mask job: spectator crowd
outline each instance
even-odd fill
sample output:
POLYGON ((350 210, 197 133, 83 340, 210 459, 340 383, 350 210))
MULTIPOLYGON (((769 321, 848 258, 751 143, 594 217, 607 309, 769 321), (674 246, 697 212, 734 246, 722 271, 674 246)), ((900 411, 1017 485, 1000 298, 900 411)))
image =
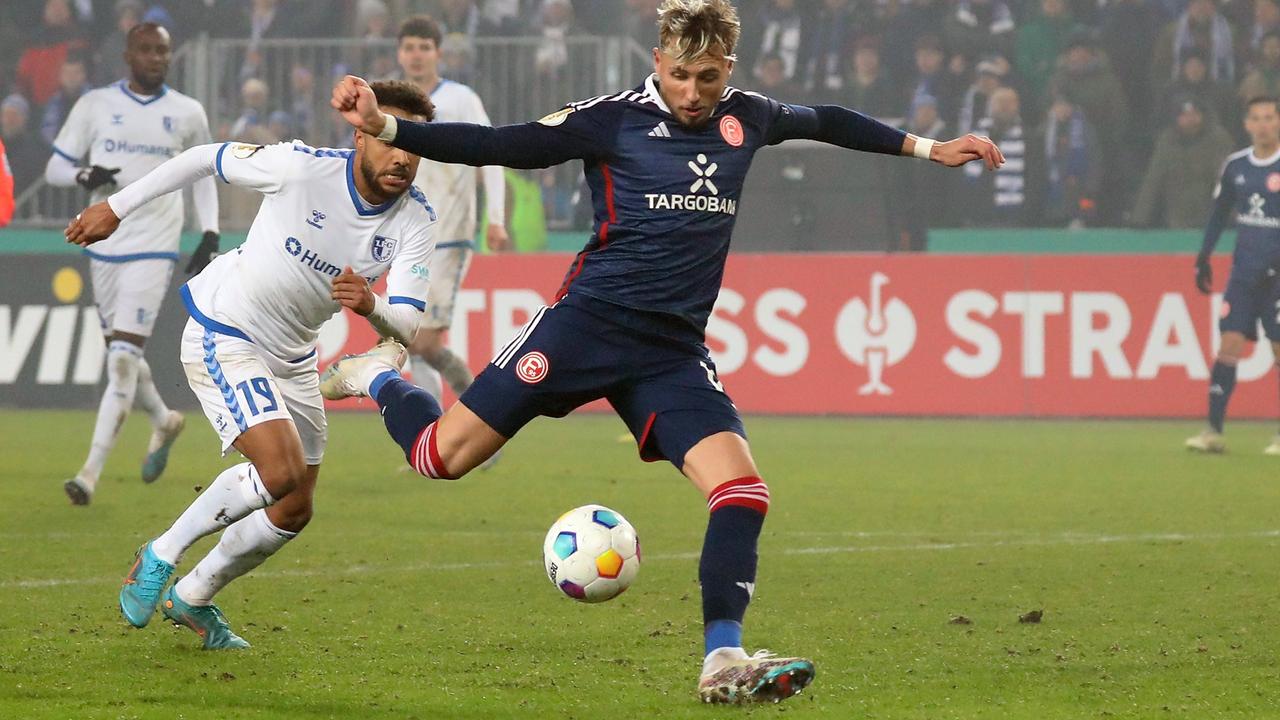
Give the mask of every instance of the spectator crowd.
MULTIPOLYGON (((744 28, 733 83, 789 102, 842 104, 921 135, 945 139, 972 131, 997 140, 1009 162, 998 173, 950 172, 922 163, 894 164, 889 214, 913 247, 928 227, 1056 227, 1121 226, 1189 228, 1204 224, 1220 165, 1229 152, 1248 143, 1240 125, 1243 103, 1251 97, 1280 94, 1280 0, 737 0, 744 28)), ((593 60, 576 56, 566 39, 578 35, 625 36, 647 49, 655 43, 656 0, 7 0, 0 9, 0 130, 18 193, 40 177, 59 128, 76 99, 89 88, 124 78, 124 35, 136 22, 157 21, 170 29, 176 46, 200 36, 248 40, 234 58, 226 58, 215 91, 231 111, 212 128, 215 136, 263 143, 298 136, 336 145, 345 131, 324 105, 331 78, 349 70, 376 78, 396 75, 395 59, 384 43, 348 43, 338 55, 292 57, 285 65, 258 44, 275 38, 347 38, 369 41, 393 40, 401 18, 427 12, 442 24, 445 75, 466 82, 502 72, 477 58, 476 39, 493 36, 530 38, 529 67, 545 76, 566 78, 557 103, 576 98, 569 67, 593 60)), ((531 86, 512 82, 506 93, 532 92, 531 86)))

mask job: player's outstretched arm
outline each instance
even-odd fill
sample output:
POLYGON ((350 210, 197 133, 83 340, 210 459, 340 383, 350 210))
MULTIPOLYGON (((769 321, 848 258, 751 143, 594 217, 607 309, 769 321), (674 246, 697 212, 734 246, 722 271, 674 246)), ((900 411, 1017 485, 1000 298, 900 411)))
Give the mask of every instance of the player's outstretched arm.
POLYGON ((356 129, 421 157, 441 162, 477 166, 502 166, 520 169, 546 168, 576 159, 587 159, 604 151, 598 138, 564 123, 533 122, 496 128, 473 123, 422 123, 397 118, 379 111, 373 91, 362 78, 347 76, 335 85, 331 105, 356 129))
POLYGON ((103 240, 115 231, 121 221, 135 210, 151 200, 189 185, 200 179, 215 174, 217 154, 222 144, 211 144, 193 147, 157 167, 149 173, 108 198, 77 215, 68 226, 64 234, 71 243, 84 246, 103 240))
POLYGON ((812 139, 855 150, 884 154, 912 156, 955 167, 980 159, 991 170, 998 169, 1005 161, 998 147, 988 138, 971 134, 953 140, 942 142, 909 134, 853 110, 836 105, 775 105, 776 110, 768 141, 773 144, 789 139, 812 139))

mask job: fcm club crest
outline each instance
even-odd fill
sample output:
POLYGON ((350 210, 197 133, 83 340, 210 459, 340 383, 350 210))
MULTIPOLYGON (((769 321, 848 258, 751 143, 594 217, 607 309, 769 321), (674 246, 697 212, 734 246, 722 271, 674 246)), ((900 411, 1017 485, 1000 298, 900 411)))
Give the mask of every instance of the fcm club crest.
POLYGON ((388 238, 384 236, 375 235, 372 241, 371 248, 371 253, 373 260, 380 263, 384 263, 389 261, 394 257, 398 242, 396 239, 388 238))
POLYGON ((889 395, 894 391, 883 380, 884 369, 901 361, 912 349, 916 336, 916 325, 914 317, 908 306, 898 298, 890 298, 887 303, 882 301, 882 288, 890 282, 888 276, 876 271, 870 278, 870 307, 860 298, 855 298, 844 306, 836 319, 836 339, 841 350, 849 360, 868 369, 868 381, 857 390, 860 395, 889 395))

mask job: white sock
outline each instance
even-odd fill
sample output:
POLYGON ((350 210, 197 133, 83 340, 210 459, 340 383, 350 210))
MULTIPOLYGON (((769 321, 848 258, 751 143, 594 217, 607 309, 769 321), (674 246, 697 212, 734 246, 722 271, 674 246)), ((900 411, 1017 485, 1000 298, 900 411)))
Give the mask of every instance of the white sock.
POLYGON ((702 671, 703 675, 709 674, 718 670, 725 665, 732 662, 742 660, 749 657, 743 648, 739 647, 721 647, 713 651, 705 656, 702 671))
POLYGON ((167 531, 153 541, 152 550, 159 558, 176 566, 187 549, 198 540, 232 524, 253 512, 274 504, 275 500, 266 489, 252 464, 247 462, 227 468, 213 482, 182 514, 167 531))
POLYGON ((440 403, 443 390, 443 383, 441 374, 424 359, 417 356, 410 356, 410 366, 414 383, 432 395, 440 403))
POLYGON ((117 340, 110 342, 107 357, 108 384, 100 403, 90 450, 79 476, 91 484, 95 485, 107 458, 116 443, 120 431, 132 407, 137 389, 142 349, 131 343, 117 340))
POLYGON ((279 529, 272 524, 263 509, 257 511, 227 527, 218 543, 193 569, 176 584, 175 591, 181 600, 192 605, 210 605, 216 594, 230 582, 254 569, 279 550, 298 534, 279 529))
POLYGON ((159 427, 167 421, 170 410, 161 397, 154 383, 150 368, 145 358, 140 358, 135 401, 136 405, 147 413, 154 427, 159 427))

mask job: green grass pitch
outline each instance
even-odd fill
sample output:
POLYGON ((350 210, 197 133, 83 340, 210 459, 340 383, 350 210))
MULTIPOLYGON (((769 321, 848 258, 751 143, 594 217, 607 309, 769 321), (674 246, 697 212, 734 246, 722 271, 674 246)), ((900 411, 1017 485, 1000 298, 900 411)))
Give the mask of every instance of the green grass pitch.
MULTIPOLYGON (((432 482, 398 470, 404 462, 373 414, 339 414, 332 422, 314 522, 300 539, 219 596, 230 622, 255 646, 242 653, 203 653, 194 634, 156 620, 141 632, 124 626, 115 597, 135 547, 164 528, 221 466, 212 432, 193 414, 165 477, 151 487, 136 479, 146 424, 132 417, 90 508, 69 507, 59 485, 80 463, 92 422, 90 413, 4 411, 0 424, 0 718, 721 718, 730 716, 864 718, 1276 718, 1280 675, 1280 460, 1259 454, 1273 428, 1239 423, 1230 428, 1231 455, 1192 457, 1179 448, 1192 423, 914 421, 748 418, 754 450, 773 493, 773 506, 762 538, 759 585, 747 622, 747 644, 815 659, 818 679, 806 694, 778 705, 748 710, 699 706, 693 690, 701 649, 696 560, 705 523, 705 505, 671 466, 639 463, 632 447, 614 442, 622 423, 605 415, 536 422, 511 444, 498 467, 455 483, 432 482), (539 564, 542 535, 560 512, 590 501, 613 506, 635 523, 644 547, 644 564, 632 590, 610 603, 587 607, 557 595, 539 564), (1041 623, 1019 623, 1020 614, 1043 609, 1041 623)), ((208 539, 192 550, 180 574, 211 545, 208 539)))

